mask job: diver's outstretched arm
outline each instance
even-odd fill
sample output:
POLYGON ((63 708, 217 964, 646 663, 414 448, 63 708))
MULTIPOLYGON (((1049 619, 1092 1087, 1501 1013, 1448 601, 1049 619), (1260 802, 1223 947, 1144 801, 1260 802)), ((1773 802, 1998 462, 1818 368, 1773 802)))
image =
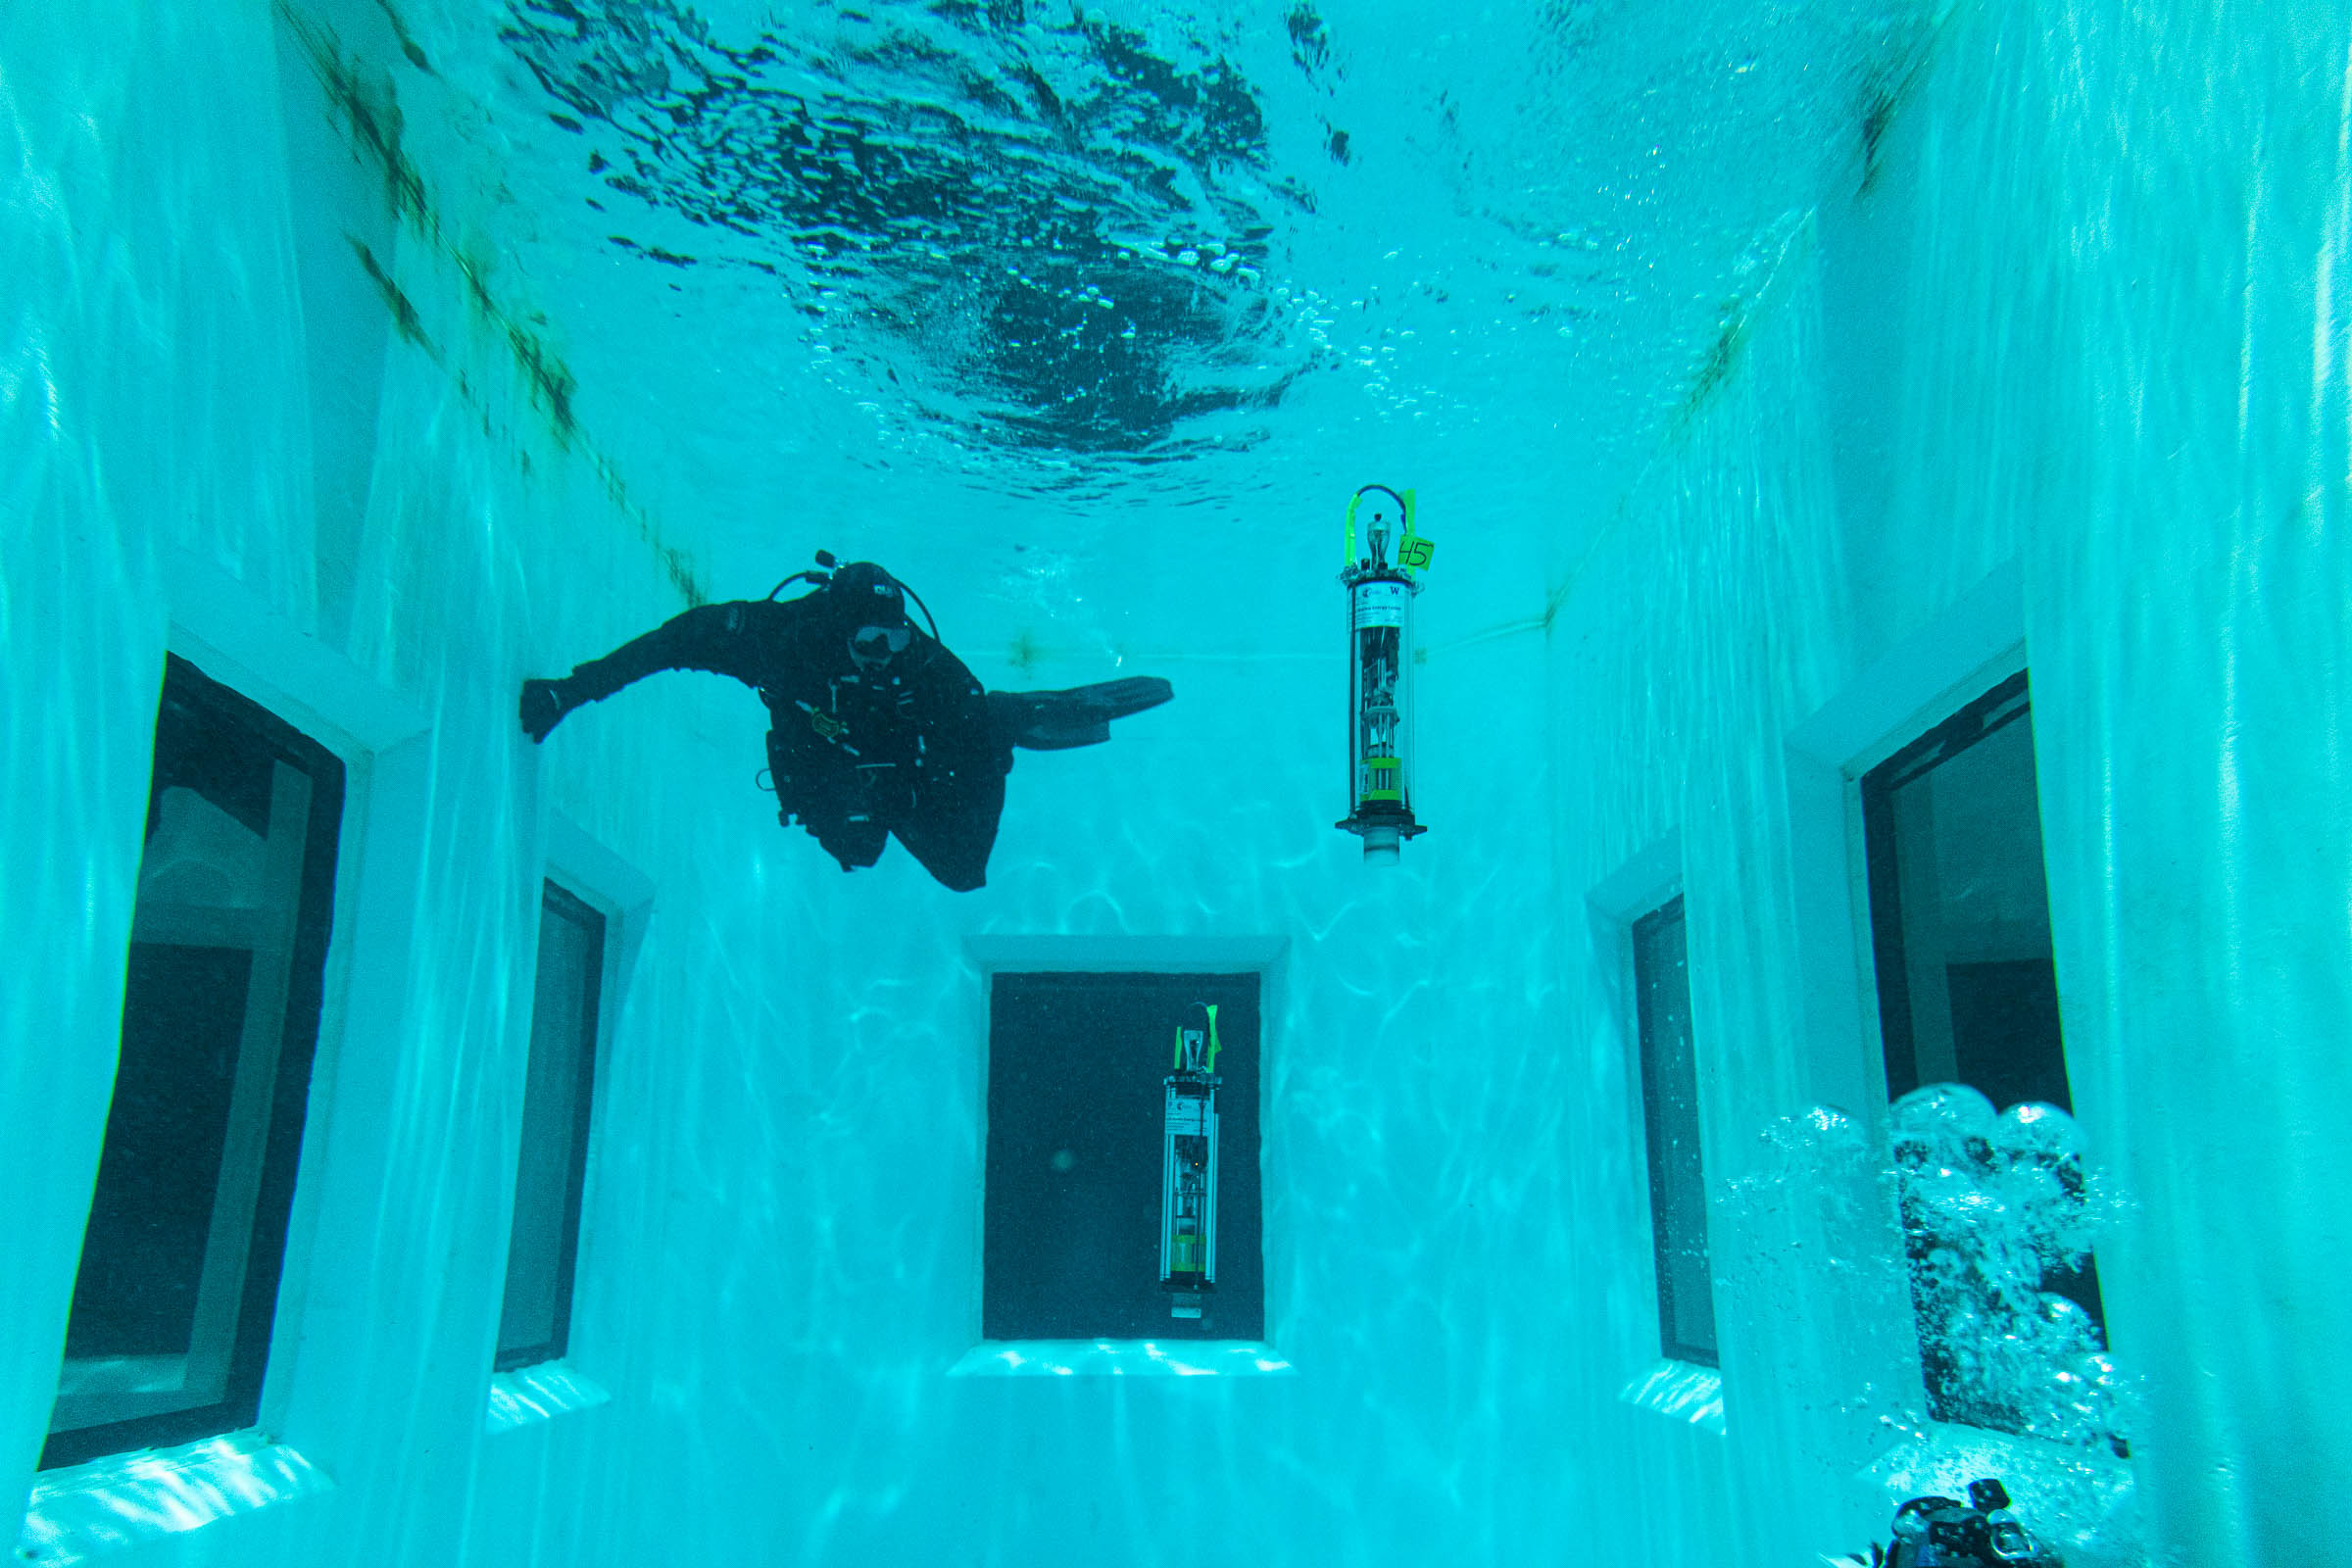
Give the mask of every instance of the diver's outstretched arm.
POLYGON ((782 628, 761 624, 788 606, 737 602, 693 608, 600 659, 578 665, 563 679, 527 679, 522 686, 519 714, 522 728, 537 743, 571 710, 610 696, 645 676, 666 669, 691 669, 729 675, 758 689, 768 662, 771 642, 782 628))

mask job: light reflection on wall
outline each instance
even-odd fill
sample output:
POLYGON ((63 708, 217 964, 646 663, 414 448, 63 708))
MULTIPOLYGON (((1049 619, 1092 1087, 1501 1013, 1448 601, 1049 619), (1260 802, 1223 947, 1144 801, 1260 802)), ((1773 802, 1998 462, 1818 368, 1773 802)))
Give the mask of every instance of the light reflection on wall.
POLYGON ((298 1453, 256 1433, 244 1432, 170 1448, 114 1457, 45 1474, 34 1489, 18 1550, 46 1563, 75 1563, 167 1535, 191 1531, 220 1519, 333 1491, 333 1481, 298 1453))

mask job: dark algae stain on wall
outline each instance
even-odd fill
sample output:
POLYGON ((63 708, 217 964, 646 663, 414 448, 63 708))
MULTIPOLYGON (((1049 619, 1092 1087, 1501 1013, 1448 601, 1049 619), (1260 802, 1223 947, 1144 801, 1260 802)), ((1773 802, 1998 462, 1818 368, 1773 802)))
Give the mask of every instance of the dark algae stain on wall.
MULTIPOLYGON (((384 203, 397 220, 451 267, 464 289, 465 301, 505 355, 556 448, 575 452, 589 465, 610 500, 651 548, 660 570, 689 606, 710 600, 686 552, 665 540, 652 517, 630 500, 617 468, 588 442, 575 414, 578 380, 535 324, 496 296, 484 265, 451 238, 434 204, 426 177, 403 146, 404 120, 395 78, 346 48, 331 27, 288 0, 274 7, 325 97, 330 120, 343 131, 354 154, 380 171, 384 203)), ((394 264, 356 237, 347 235, 355 260, 377 289, 400 340, 416 348, 444 371, 461 401, 480 419, 485 434, 510 446, 521 470, 531 471, 527 445, 514 439, 474 379, 453 366, 448 345, 433 338, 424 312, 397 278, 394 264)), ((380 1, 409 66, 431 75, 429 60, 387 0, 380 1)))

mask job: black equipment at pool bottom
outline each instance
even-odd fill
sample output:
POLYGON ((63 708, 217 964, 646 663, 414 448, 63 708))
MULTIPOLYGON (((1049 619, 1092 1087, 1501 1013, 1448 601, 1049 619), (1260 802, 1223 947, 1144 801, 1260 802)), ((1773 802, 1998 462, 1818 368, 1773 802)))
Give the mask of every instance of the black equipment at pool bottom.
POLYGON ((1161 1289, 1171 1293, 1171 1317, 1197 1319, 1203 1315, 1203 1296, 1215 1287, 1217 1161, 1216 1056, 1219 1050, 1215 1004, 1204 1004, 1206 1028, 1178 1028, 1171 1075, 1164 1078, 1163 1183, 1159 1268, 1161 1289))
MULTIPOLYGON (((2010 1495, 1999 1479, 1984 1478, 1969 1483, 1967 1501, 1935 1494, 1912 1497, 1899 1506, 1892 1523, 1893 1542, 1889 1547, 1871 1546, 1870 1568, 2065 1568, 2061 1557, 2025 1528, 2012 1511, 2010 1495)), ((1860 1564, 1865 1560, 1856 1553, 1849 1560, 1860 1564)))

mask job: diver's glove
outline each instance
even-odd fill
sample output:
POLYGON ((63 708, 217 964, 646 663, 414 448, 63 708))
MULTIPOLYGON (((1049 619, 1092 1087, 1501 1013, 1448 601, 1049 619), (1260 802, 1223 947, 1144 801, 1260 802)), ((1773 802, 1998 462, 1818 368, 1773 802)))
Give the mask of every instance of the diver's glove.
POLYGON ((568 711, 581 705, 581 699, 573 695, 567 679, 525 679, 521 689, 519 714, 521 727, 535 743, 543 742, 546 736, 568 711))

